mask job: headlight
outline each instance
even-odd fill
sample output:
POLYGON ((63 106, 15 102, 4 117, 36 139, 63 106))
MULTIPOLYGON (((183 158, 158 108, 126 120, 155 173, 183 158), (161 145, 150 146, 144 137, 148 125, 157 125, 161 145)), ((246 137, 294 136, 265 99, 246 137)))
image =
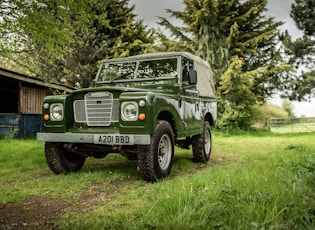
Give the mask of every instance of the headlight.
POLYGON ((123 102, 122 105, 122 119, 126 121, 134 121, 138 119, 138 106, 136 102, 123 102))
POLYGON ((56 104, 51 104, 50 108, 51 120, 56 121, 61 121, 63 118, 63 105, 60 103, 56 104))

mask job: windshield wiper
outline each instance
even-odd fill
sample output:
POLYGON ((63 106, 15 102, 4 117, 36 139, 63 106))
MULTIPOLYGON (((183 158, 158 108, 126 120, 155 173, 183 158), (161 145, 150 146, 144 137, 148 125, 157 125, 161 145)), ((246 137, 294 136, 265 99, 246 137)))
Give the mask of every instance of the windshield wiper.
POLYGON ((120 79, 124 79, 125 78, 131 74, 133 74, 133 72, 131 71, 126 73, 125 73, 117 76, 110 81, 110 83, 111 83, 116 80, 120 79))
POLYGON ((153 79, 153 80, 157 81, 156 77, 153 75, 149 73, 145 72, 143 74, 148 77, 153 79))

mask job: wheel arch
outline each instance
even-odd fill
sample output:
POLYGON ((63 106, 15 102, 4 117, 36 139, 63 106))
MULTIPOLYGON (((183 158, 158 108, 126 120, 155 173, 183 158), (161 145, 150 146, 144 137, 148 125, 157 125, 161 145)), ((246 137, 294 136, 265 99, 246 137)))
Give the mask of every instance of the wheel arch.
POLYGON ((205 117, 205 121, 208 121, 211 127, 215 127, 216 124, 214 119, 211 113, 209 112, 208 112, 205 117))
POLYGON ((158 120, 164 120, 166 121, 171 125, 174 135, 177 136, 176 133, 177 133, 176 124, 174 117, 169 111, 163 111, 159 113, 157 117, 158 120))

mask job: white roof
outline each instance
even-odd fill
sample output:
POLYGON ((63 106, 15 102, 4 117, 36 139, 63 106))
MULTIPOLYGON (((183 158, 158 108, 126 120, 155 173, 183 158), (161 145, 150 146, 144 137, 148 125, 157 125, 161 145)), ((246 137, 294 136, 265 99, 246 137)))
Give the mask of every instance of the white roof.
POLYGON ((197 86, 199 94, 199 96, 210 97, 215 97, 215 90, 213 80, 213 74, 209 63, 199 57, 192 54, 188 52, 157 52, 153 53, 149 53, 133 56, 121 58, 113 59, 105 59, 101 62, 111 62, 115 61, 120 62, 136 60, 146 59, 169 58, 180 56, 186 57, 194 61, 195 68, 197 72, 197 86))

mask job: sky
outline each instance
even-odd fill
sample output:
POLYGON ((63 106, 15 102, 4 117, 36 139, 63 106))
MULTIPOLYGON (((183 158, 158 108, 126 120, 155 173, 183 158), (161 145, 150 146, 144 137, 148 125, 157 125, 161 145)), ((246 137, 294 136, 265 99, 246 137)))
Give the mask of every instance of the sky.
MULTIPOLYGON (((129 0, 130 4, 135 6, 135 14, 137 14, 139 19, 143 19, 144 24, 150 28, 154 27, 155 29, 158 25, 156 23, 158 20, 157 16, 161 16, 167 18, 174 24, 180 23, 174 20, 176 19, 169 18, 169 14, 164 9, 170 9, 176 11, 180 11, 184 9, 183 0, 129 0)), ((302 32, 298 30, 293 20, 290 16, 291 3, 294 3, 294 0, 269 0, 267 7, 268 11, 265 13, 268 15, 275 18, 275 21, 280 21, 284 22, 280 29, 284 31, 287 30, 294 39, 298 38, 302 36, 302 32)), ((315 117, 315 99, 312 99, 311 102, 300 102, 292 101, 293 109, 296 116, 300 116, 315 117)), ((270 100, 274 104, 281 105, 283 100, 276 96, 270 100)))

